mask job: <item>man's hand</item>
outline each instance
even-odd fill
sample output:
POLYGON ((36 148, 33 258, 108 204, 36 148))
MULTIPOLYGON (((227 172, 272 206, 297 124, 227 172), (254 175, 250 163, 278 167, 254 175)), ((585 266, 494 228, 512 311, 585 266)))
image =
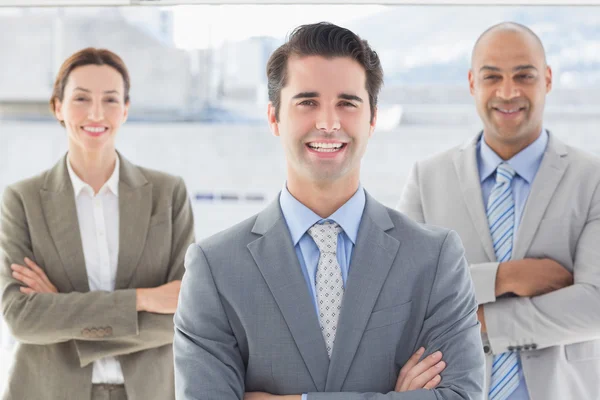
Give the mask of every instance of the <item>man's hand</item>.
POLYGON ((402 392, 420 389, 434 389, 441 381, 441 377, 440 373, 445 369, 446 363, 442 360, 442 354, 439 350, 420 361, 419 360, 425 351, 425 349, 421 347, 407 362, 400 371, 395 388, 395 392, 402 392))
POLYGON ((174 314, 177 308, 178 300, 181 284, 181 280, 175 280, 163 285, 153 288, 136 289, 137 301, 137 311, 143 311, 162 314, 174 314))
POLYGON ((521 260, 513 260, 499 264, 496 281, 496 297, 506 293, 513 293, 520 297, 530 297, 537 296, 551 292, 569 286, 573 284, 573 276, 571 272, 555 261, 547 258, 541 259, 526 258, 521 260))
POLYGON ((483 333, 487 333, 487 327, 485 322, 484 309, 483 305, 479 305, 478 308, 477 312, 477 316, 481 326, 481 332, 483 333))
POLYGON ((26 294, 37 293, 58 293, 58 289, 54 286, 45 273, 38 265, 26 256, 24 260, 26 266, 12 263, 11 268, 13 271, 12 276, 26 285, 20 288, 20 291, 26 294))

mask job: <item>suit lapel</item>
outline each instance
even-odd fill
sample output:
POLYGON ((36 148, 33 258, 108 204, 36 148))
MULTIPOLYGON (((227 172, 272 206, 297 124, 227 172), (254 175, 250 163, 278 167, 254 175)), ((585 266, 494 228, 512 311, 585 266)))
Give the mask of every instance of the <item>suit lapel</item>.
POLYGON ((117 272, 115 283, 115 290, 128 288, 129 284, 145 245, 152 208, 152 184, 148 182, 138 168, 129 162, 119 154, 120 160, 119 199, 119 248, 117 272))
POLYGON ((476 156, 476 147, 479 135, 474 140, 470 141, 457 152, 454 157, 454 164, 463 198, 472 222, 477 232, 484 250, 490 261, 495 261, 496 257, 490 232, 486 212, 486 208, 483 201, 479 171, 476 156))
POLYGON ((400 242, 388 235, 385 231, 394 227, 386 208, 367 195, 367 200, 351 261, 342 307, 325 390, 329 392, 340 392, 345 379, 348 373, 374 306, 400 246, 400 242))
POLYGON ((317 315, 293 245, 287 225, 283 216, 277 199, 257 217, 253 233, 264 235, 249 244, 248 248, 275 299, 293 337, 315 385, 315 391, 324 391, 329 362, 317 315))
POLYGON ((42 208, 51 237, 54 243, 65 271, 74 290, 78 292, 89 292, 89 286, 81 238, 73 189, 66 165, 66 155, 50 171, 40 192, 42 208))
POLYGON ((531 188, 519 225, 512 258, 515 259, 523 259, 536 233, 540 223, 551 200, 568 166, 567 153, 566 146, 554 138, 554 135, 549 135, 549 140, 547 148, 531 188))

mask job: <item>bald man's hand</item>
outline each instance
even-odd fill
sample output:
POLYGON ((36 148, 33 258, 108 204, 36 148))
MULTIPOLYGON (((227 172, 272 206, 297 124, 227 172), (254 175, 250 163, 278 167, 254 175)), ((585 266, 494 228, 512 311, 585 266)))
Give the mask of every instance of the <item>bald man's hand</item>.
POLYGON ((520 297, 530 297, 542 295, 569 286, 573 284, 573 274, 556 261, 548 258, 542 259, 527 258, 520 260, 513 260, 499 264, 496 281, 496 297, 506 293, 513 293, 520 297))

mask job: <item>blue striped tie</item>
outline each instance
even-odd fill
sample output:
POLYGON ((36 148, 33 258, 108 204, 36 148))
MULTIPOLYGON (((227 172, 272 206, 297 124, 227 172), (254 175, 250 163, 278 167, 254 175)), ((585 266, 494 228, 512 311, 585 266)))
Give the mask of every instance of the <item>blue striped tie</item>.
MULTIPOLYGON (((515 174, 514 168, 505 163, 501 163, 496 169, 496 183, 488 199, 487 214, 495 254, 498 262, 510 261, 512 255, 515 208, 511 184, 515 174)), ((489 396, 489 400, 506 400, 515 390, 519 384, 519 364, 517 352, 506 352, 494 356, 492 368, 489 396)))

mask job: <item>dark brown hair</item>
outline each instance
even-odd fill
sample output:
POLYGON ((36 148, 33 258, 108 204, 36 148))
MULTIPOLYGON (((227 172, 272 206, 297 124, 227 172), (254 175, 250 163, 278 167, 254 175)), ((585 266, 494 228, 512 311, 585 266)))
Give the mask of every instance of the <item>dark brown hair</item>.
POLYGON ((275 115, 278 121, 281 98, 281 89, 286 86, 287 70, 287 63, 290 56, 310 56, 315 55, 327 58, 340 57, 349 57, 362 65, 366 73, 366 89, 368 93, 372 121, 374 116, 379 92, 383 83, 383 70, 377 53, 373 51, 366 40, 362 40, 359 36, 347 29, 325 22, 299 26, 292 32, 285 43, 273 52, 267 63, 268 96, 275 109, 275 115))
MULTIPOLYGON (((129 103, 130 79, 128 71, 122 59, 116 54, 106 49, 100 49, 89 47, 76 52, 64 61, 60 68, 54 84, 52 96, 50 99, 50 107, 53 114, 55 113, 55 109, 56 101, 63 101, 65 87, 72 71, 79 67, 87 65, 107 65, 113 68, 122 75, 124 86, 124 102, 129 103)), ((64 127, 64 121, 60 122, 64 127)))

